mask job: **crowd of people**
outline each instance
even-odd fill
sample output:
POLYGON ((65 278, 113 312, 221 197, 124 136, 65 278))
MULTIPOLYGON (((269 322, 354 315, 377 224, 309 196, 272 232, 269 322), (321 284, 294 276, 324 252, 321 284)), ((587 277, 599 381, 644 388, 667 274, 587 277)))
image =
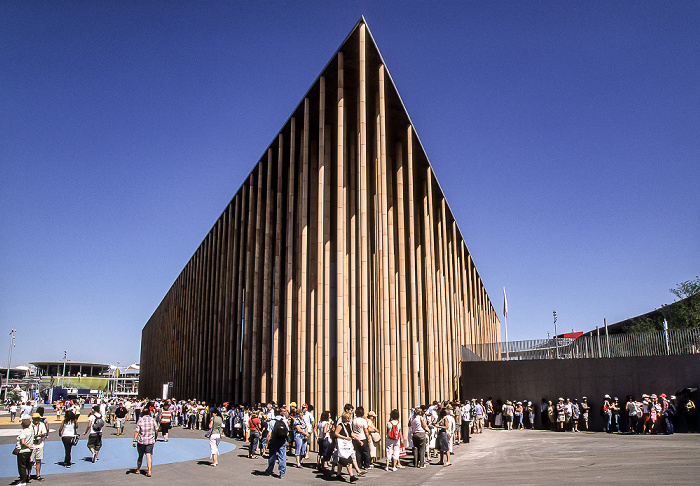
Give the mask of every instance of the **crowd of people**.
MULTIPOLYGON (((137 466, 134 472, 141 472, 144 455, 146 459, 146 476, 151 476, 153 448, 159 434, 166 443, 171 429, 177 427, 194 431, 207 430, 212 466, 217 466, 221 437, 229 437, 246 442, 249 458, 266 460, 265 474, 271 474, 277 462, 279 478, 285 475, 288 455, 294 457, 294 467, 302 468, 310 456, 312 447, 316 452, 315 468, 324 473, 341 476, 345 470, 352 482, 374 466, 391 472, 405 467, 400 460, 411 454, 413 467, 422 468, 431 463, 450 467, 454 447, 487 429, 522 430, 535 428, 539 411, 538 428, 576 432, 589 429, 592 410, 587 397, 575 398, 542 399, 538 408, 529 400, 494 400, 490 398, 437 403, 412 407, 404 425, 398 410, 392 410, 383 425, 374 411, 365 411, 364 407, 346 404, 341 414, 335 415, 325 409, 316 420, 313 406, 305 403, 241 405, 225 403, 219 406, 196 400, 102 399, 91 405, 84 431, 93 462, 97 462, 102 443, 102 428, 109 423, 116 429, 116 436, 123 435, 126 420, 136 423, 132 444, 137 450, 137 466)), ((674 433, 674 423, 679 410, 683 412, 690 431, 694 432, 697 416, 696 404, 688 397, 681 399, 663 394, 642 395, 640 400, 628 395, 623 403, 616 397, 604 396, 599 411, 604 423, 603 431, 636 434, 674 433)), ((42 482, 41 469, 44 442, 50 431, 44 408, 26 403, 10 405, 11 421, 19 414, 22 427, 15 450, 21 486, 28 483, 31 471, 36 468, 36 479, 42 482)), ((65 450, 63 466, 70 469, 72 448, 78 443, 80 435, 79 419, 84 407, 83 399, 58 400, 53 406, 61 425, 58 432, 65 450)))

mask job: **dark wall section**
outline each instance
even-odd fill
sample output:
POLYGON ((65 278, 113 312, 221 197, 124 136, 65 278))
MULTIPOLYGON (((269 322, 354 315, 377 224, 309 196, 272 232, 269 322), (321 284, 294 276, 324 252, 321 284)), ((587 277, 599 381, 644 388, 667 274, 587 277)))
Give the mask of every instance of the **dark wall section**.
MULTIPOLYGON (((591 411, 590 418, 592 430, 602 430, 603 424, 599 411, 605 394, 618 397, 623 407, 626 395, 633 395, 639 399, 642 394, 665 393, 669 396, 686 387, 700 388, 700 355, 664 356, 596 359, 506 361, 500 362, 462 362, 462 399, 483 398, 529 400, 536 404, 536 425, 540 426, 539 407, 542 397, 555 401, 559 397, 580 398, 587 395, 591 411)), ((686 427, 684 414, 680 413, 676 419, 678 427, 683 431, 686 427)), ((698 393, 694 392, 692 398, 698 406, 698 393)))

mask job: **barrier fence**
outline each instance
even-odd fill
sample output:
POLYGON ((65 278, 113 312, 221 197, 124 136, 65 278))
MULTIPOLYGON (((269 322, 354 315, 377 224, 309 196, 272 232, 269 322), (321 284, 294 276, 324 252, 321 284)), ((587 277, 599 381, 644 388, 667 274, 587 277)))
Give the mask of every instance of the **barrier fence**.
POLYGON ((548 359, 615 358, 622 357, 696 354, 700 353, 700 327, 689 329, 674 329, 666 331, 607 335, 584 335, 575 339, 565 338, 514 341, 467 346, 462 347, 462 361, 490 361, 513 360, 548 359))

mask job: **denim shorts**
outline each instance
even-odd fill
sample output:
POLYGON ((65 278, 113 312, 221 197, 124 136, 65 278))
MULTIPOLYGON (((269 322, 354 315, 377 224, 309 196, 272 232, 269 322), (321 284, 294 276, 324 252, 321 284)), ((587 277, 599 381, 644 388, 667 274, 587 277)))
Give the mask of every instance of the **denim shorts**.
POLYGON ((305 438, 295 437, 295 456, 301 456, 306 454, 307 446, 307 441, 305 438))

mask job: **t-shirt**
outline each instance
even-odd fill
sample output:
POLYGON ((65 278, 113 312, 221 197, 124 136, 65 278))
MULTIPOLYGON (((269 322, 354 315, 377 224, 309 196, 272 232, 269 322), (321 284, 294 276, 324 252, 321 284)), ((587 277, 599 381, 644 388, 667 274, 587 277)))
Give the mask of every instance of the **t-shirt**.
POLYGON ((20 418, 23 419, 27 418, 29 419, 31 418, 32 410, 32 406, 29 404, 25 404, 21 406, 21 413, 20 418))
POLYGON ((37 425, 33 424, 29 427, 33 429, 33 433, 34 437, 42 435, 39 441, 34 443, 35 448, 44 446, 44 441, 48 432, 48 426, 43 422, 39 422, 37 425))
POLYGON ((294 434, 294 438, 306 439, 306 435, 303 433, 298 431, 300 430, 307 433, 306 424, 302 418, 298 417, 296 417, 293 422, 294 434))
POLYGON ((313 426, 314 420, 313 415, 307 410, 303 415, 303 419, 306 425, 306 427, 307 431, 311 431, 313 430, 313 426))
POLYGON ((32 445, 33 443, 34 434, 31 425, 30 427, 23 429, 17 437, 16 445, 20 447, 20 452, 23 453, 30 452, 31 450, 28 446, 22 445, 21 440, 24 439, 24 443, 28 445, 32 445))
POLYGON ((103 431, 101 429, 99 430, 95 430, 93 429, 93 425, 96 419, 98 418, 102 418, 102 414, 96 413, 90 416, 88 420, 89 420, 90 429, 89 434, 99 434, 103 431))
POLYGON ((251 419, 250 418, 249 424, 252 431, 256 431, 260 432, 261 430, 261 422, 259 418, 255 417, 251 419))
POLYGON ((138 431, 137 440, 138 443, 144 445, 154 444, 156 440, 156 435, 157 425, 154 419, 149 415, 145 415, 140 417, 137 423, 136 428, 137 433, 138 431))
POLYGON ((222 431, 223 419, 218 415, 217 415, 212 418, 212 436, 217 435, 221 435, 222 431))
POLYGON ((367 439, 365 434, 365 430, 368 425, 366 419, 363 417, 356 417, 351 424, 352 432, 356 434, 357 439, 361 441, 367 439))

